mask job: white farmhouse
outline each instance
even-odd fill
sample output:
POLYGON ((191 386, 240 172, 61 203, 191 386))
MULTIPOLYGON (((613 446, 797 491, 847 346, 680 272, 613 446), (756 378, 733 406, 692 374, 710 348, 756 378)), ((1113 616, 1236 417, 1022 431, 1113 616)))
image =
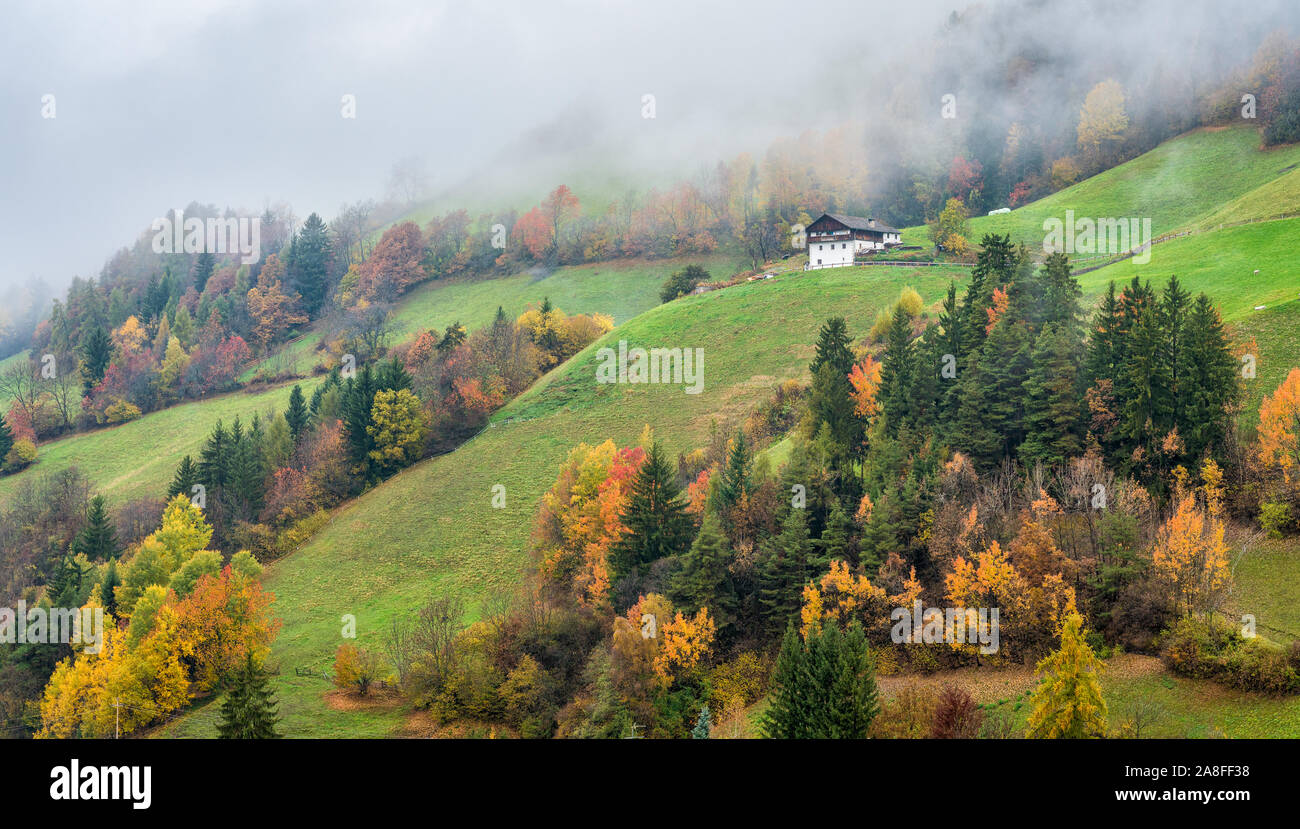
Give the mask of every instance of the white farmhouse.
POLYGON ((808 269, 831 267, 853 266, 856 254, 885 249, 901 244, 901 232, 874 219, 836 214, 825 213, 807 227, 808 269))

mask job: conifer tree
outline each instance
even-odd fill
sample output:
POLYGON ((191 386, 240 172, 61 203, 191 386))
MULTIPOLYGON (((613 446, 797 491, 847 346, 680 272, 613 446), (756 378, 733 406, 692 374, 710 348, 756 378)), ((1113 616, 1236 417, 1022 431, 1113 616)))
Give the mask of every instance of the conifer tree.
MULTIPOLYGON (((229 456, 233 446, 232 436, 226 429, 222 422, 218 420, 200 452, 200 458, 198 464, 198 482, 203 484, 210 491, 209 495, 214 496, 227 484, 229 477, 229 456)), ((189 494, 182 492, 176 494, 189 494)))
POLYGON ((963 366, 960 358, 963 354, 961 318, 955 282, 951 282, 939 318, 939 330, 935 337, 936 345, 935 351, 939 356, 940 383, 937 397, 939 409, 936 419, 944 435, 955 419, 959 403, 958 384, 963 366), (944 361, 949 361, 952 369, 949 376, 942 376, 944 361))
POLYGON ((627 530, 611 552, 610 563, 616 577, 622 579, 635 577, 643 567, 657 560, 682 552, 690 542, 691 522, 671 465, 659 443, 655 442, 651 447, 634 480, 629 498, 622 516, 622 521, 627 530))
POLYGON ((878 689, 872 656, 860 625, 855 621, 844 635, 833 621, 809 630, 806 642, 800 640, 792 624, 787 627, 772 682, 771 702, 761 721, 765 737, 781 739, 861 739, 868 736, 870 724, 879 711, 878 689))
POLYGON ((167 491, 167 499, 170 500, 179 494, 188 497, 193 496, 193 486, 200 482, 200 470, 189 455, 185 455, 182 459, 170 484, 167 491))
POLYGON ((295 384, 291 391, 288 404, 284 414, 285 419, 295 442, 300 441, 309 419, 309 414, 306 407, 303 393, 300 386, 295 384))
POLYGON ((760 571, 759 606, 767 630, 774 634, 796 615, 801 605, 803 587, 812 575, 810 566, 811 548, 805 510, 790 509, 780 533, 766 542, 760 571))
POLYGON ((688 551, 681 556, 681 565, 672 578, 671 595, 675 606, 689 612, 694 612, 703 607, 709 607, 718 631, 724 630, 734 618, 736 607, 734 588, 731 584, 728 566, 731 554, 717 517, 711 511, 706 513, 700 530, 688 551))
POLYGON ((857 549, 853 543, 854 524, 837 499, 835 499, 821 535, 816 543, 817 553, 814 570, 823 571, 831 561, 841 560, 856 566, 858 559, 857 549))
POLYGON ((332 257, 332 247, 328 226, 314 211, 307 219, 295 239, 288 258, 287 269, 293 289, 300 295, 303 307, 311 317, 316 317, 324 301, 328 290, 328 272, 332 257))
MULTIPOLYGON (((1080 300, 1082 293, 1077 281, 1071 274, 1071 267, 1067 254, 1057 252, 1049 255, 1044 262, 1042 277, 1045 289, 1043 306, 1045 310, 1044 323, 1059 323, 1071 329, 1078 324, 1081 315, 1080 300)), ((1113 302, 1113 285, 1111 294, 1113 302)))
POLYGON ((83 395, 88 396, 94 388, 103 378, 112 358, 113 345, 108 333, 103 326, 96 326, 87 335, 81 349, 81 366, 83 395))
POLYGON ((280 737, 275 728, 279 721, 278 704, 269 685, 268 676, 264 669, 255 662, 249 653, 242 668, 233 679, 221 708, 221 722, 219 726, 219 737, 223 739, 271 739, 280 737))
POLYGON ((75 538, 73 544, 74 553, 84 555, 91 563, 115 558, 121 549, 118 543, 115 528, 108 514, 104 495, 96 495, 90 502, 87 514, 87 524, 75 538))
POLYGON ((728 453, 727 463, 720 477, 718 495, 723 514, 728 516, 731 510, 740 500, 742 495, 749 494, 752 459, 747 446, 743 430, 738 430, 728 453))
POLYGON ((1172 379, 1162 335, 1160 315, 1152 303, 1145 303, 1137 313, 1135 323, 1128 333, 1124 367, 1121 375, 1124 384, 1116 390, 1121 407, 1118 431, 1129 449, 1150 445, 1172 427, 1172 402, 1168 393, 1172 379))
POLYGON ((195 262, 193 273, 193 283, 197 294, 201 296, 204 292, 207 283, 215 270, 215 257, 211 252, 205 251, 198 255, 195 262))
POLYGON ((899 429, 908 420, 914 357, 911 333, 911 319, 904 308, 899 306, 895 310, 889 331, 881 371, 881 377, 878 395, 885 418, 887 433, 892 436, 897 435, 899 429))
POLYGON ((1046 739, 1104 737, 1107 731, 1107 707, 1103 698, 1099 677, 1103 665, 1096 657, 1084 638, 1082 618, 1077 611, 1068 613, 1061 624, 1060 647, 1037 664, 1036 670, 1045 674, 1030 699, 1031 710, 1027 726, 1027 737, 1046 739))
POLYGON ((118 573, 116 558, 110 558, 105 570, 105 574, 99 588, 99 599, 106 613, 116 615, 116 601, 115 588, 121 584, 121 579, 118 573))
POLYGON ((2 464, 12 447, 14 442, 13 434, 3 414, 0 414, 0 464, 2 464))
POLYGON ((1081 428, 1082 408, 1076 345, 1063 328, 1063 323, 1052 322, 1045 325, 1037 340, 1030 362, 1029 372, 1024 384, 1025 416, 1025 440, 1019 450, 1020 458, 1028 464, 1039 463, 1049 466, 1058 465, 1082 451, 1081 428))
POLYGON ((853 459, 862 451, 863 424, 854 412, 853 387, 848 377, 855 363, 849 347, 850 339, 843 317, 827 319, 820 332, 815 355, 810 367, 813 379, 808 402, 814 425, 813 435, 823 437, 830 469, 839 475, 841 490, 845 487, 843 479, 847 478, 853 459))
POLYGON ((1230 425, 1231 409, 1240 397, 1240 366, 1231 353, 1228 336, 1217 310, 1203 292, 1196 299, 1187 318, 1186 332, 1180 353, 1179 381, 1180 386, 1176 411, 1178 428, 1185 440, 1188 456, 1195 458, 1222 442, 1230 425))
POLYGON ((1118 365, 1120 365, 1118 336, 1120 324, 1120 305, 1115 293, 1115 286, 1112 280, 1094 315, 1087 353, 1087 371, 1090 383, 1099 379, 1113 379, 1118 365))
POLYGON ((809 727, 812 717, 812 708, 818 703, 808 677, 806 652, 792 621, 787 625, 772 678, 769 708, 764 713, 761 727, 765 737, 777 739, 799 739, 811 736, 809 727))
POLYGON ((691 735, 693 739, 709 739, 712 728, 711 718, 709 708, 706 702, 701 709, 697 719, 696 724, 692 730, 691 735))

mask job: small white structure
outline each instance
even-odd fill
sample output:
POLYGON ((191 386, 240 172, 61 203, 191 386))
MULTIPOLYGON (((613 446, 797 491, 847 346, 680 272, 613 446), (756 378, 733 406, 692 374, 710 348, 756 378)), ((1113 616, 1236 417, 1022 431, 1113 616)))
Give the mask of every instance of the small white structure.
POLYGON ((806 232, 809 259, 807 268, 811 270, 828 267, 853 266, 857 255, 901 245, 901 232, 874 219, 826 213, 809 225, 806 232))

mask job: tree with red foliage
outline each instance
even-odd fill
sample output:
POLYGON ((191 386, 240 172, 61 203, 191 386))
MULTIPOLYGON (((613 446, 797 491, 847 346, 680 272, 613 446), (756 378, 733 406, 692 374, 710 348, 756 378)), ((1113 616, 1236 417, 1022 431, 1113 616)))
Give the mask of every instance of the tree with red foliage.
POLYGON ((360 294, 369 300, 391 301, 426 277, 422 262, 424 255, 424 242, 418 225, 412 222, 404 222, 387 230, 370 256, 359 268, 360 294))

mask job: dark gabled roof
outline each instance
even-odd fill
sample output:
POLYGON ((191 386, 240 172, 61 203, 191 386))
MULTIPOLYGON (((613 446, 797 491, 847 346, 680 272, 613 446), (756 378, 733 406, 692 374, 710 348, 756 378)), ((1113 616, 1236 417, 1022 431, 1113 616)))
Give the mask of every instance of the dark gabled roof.
POLYGON ((826 213, 825 215, 852 229, 865 231, 898 233, 898 230, 874 219, 838 214, 826 213))

